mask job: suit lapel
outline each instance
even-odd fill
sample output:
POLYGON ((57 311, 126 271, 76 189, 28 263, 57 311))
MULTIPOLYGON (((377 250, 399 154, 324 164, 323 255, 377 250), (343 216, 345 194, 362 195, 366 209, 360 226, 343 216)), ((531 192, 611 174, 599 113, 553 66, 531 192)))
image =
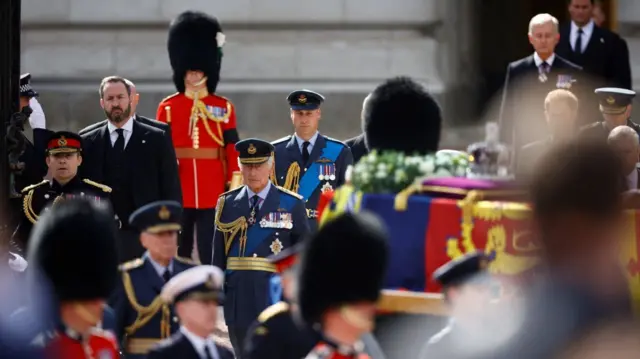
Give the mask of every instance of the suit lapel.
POLYGON ((308 163, 305 164, 305 168, 307 168, 314 162, 318 160, 326 144, 326 141, 323 135, 318 134, 317 138, 314 145, 311 153, 310 154, 308 163))
POLYGON ((602 39, 602 34, 600 30, 597 26, 594 25, 592 33, 588 43, 584 51, 581 56, 586 56, 590 53, 597 48, 597 43, 600 42, 601 37, 602 39))
POLYGON ((200 356, 196 350, 191 342, 186 337, 181 331, 176 334, 176 346, 179 348, 175 351, 182 354, 181 357, 187 359, 192 358, 196 358, 200 359, 200 356))
POLYGON ((147 271, 146 275, 149 280, 148 282, 157 293, 161 292, 164 285, 164 281, 159 275, 156 271, 153 265, 149 259, 145 259, 144 262, 145 270, 147 271))
POLYGON ((245 185, 238 193, 234 199, 233 206, 236 210, 235 212, 240 214, 241 215, 249 216, 249 203, 247 187, 245 185))
POLYGON ((302 159, 302 155, 295 136, 291 136, 291 138, 287 144, 286 147, 289 157, 290 161, 287 161, 290 163, 294 161, 298 162, 303 168, 304 164, 302 159))

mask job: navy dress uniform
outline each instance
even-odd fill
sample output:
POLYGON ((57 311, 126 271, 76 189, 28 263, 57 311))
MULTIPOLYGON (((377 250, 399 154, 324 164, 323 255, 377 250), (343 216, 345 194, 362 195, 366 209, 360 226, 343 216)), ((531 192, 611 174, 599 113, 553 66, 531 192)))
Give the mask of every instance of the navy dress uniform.
MULTIPOLYGON (((259 193, 255 193, 246 185, 225 193, 218 200, 215 222, 213 264, 226 271, 224 313, 232 344, 237 355, 241 355, 243 343, 248 329, 261 312, 271 304, 270 283, 277 269, 266 257, 280 252, 302 241, 309 232, 309 228, 304 204, 299 195, 272 184, 266 174, 266 185, 259 193)), ((236 143, 240 163, 244 166, 266 163, 272 161, 274 147, 268 142, 256 139, 247 139, 236 143)))
MULTIPOLYGON (((221 304, 224 298, 222 286, 224 279, 222 271, 217 267, 206 265, 202 265, 187 270, 173 277, 164 287, 161 293, 161 297, 165 303, 178 303, 183 301, 194 300, 221 304)), ((205 338, 190 331, 188 321, 183 323, 179 331, 167 339, 161 342, 152 349, 147 356, 147 359, 172 359, 176 358, 187 359, 234 359, 233 353, 228 349, 216 344, 211 335, 205 338)), ((196 307, 187 309, 191 311, 200 309, 196 307)), ((216 323, 210 323, 213 327, 216 323)), ((191 312, 195 315, 199 314, 191 312)))
MULTIPOLYGON (((44 180, 26 187, 21 191, 23 197, 22 202, 23 217, 19 226, 13 234, 13 239, 23 243, 25 248, 33 226, 37 221, 41 213, 62 200, 79 196, 109 203, 109 198, 112 191, 110 187, 93 181, 89 179, 82 179, 76 174, 71 180, 64 184, 59 183, 54 177, 50 180, 44 180)), ((61 131, 52 134, 47 143, 46 155, 53 155, 69 153, 82 153, 82 138, 73 132, 61 131)))
MULTIPOLYGON (((353 158, 350 148, 341 141, 322 135, 318 131, 308 142, 293 134, 272 142, 275 148, 275 169, 272 179, 274 183, 301 195, 304 200, 311 230, 315 232, 317 228, 317 208, 320 195, 324 192, 331 191, 345 183, 346 168, 353 163, 353 158)), ((298 90, 289 94, 287 99, 292 110, 317 110, 325 99, 318 93, 308 90, 298 90)))
MULTIPOLYGON (((595 92, 599 99, 599 107, 602 114, 619 115, 623 114, 631 104, 636 94, 635 91, 621 88, 599 88, 595 90, 595 92)), ((591 136, 600 139, 607 139, 608 135, 613 128, 604 121, 599 121, 586 126, 581 129, 581 135, 586 136, 591 136)), ((619 125, 626 125, 632 128, 640 135, 640 125, 632 121, 630 117, 625 122, 619 125)))
MULTIPOLYGON (((196 263, 176 256, 165 269, 151 258, 147 252, 143 257, 125 263, 120 266, 121 280, 110 301, 116 316, 116 333, 123 347, 123 352, 128 359, 144 358, 151 347, 162 340, 170 336, 178 330, 179 325, 172 306, 163 302, 160 296, 161 291, 166 282, 170 277, 193 267, 196 263)), ((182 211, 181 205, 174 201, 158 201, 147 204, 135 211, 130 218, 130 224, 142 231, 153 233, 158 233, 168 231, 179 231, 181 227, 180 223, 182 211)))

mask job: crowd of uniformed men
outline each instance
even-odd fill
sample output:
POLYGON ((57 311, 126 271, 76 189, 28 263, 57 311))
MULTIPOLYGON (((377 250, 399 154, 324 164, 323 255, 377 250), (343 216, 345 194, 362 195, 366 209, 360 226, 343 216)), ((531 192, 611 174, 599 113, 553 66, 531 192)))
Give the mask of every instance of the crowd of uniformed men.
MULTIPOLYGON (((217 93, 225 37, 216 18, 189 10, 172 21, 167 44, 177 92, 160 102, 155 121, 135 113, 139 97, 132 82, 116 75, 104 78, 99 86, 100 103, 107 118, 76 133, 49 131, 29 75, 21 77, 20 109, 30 106, 34 139, 20 155, 27 168, 13 179, 22 189, 14 204, 18 215, 13 240, 18 252, 10 255, 13 270, 26 273, 28 299, 11 305, 17 311, 1 320, 0 333, 16 327, 17 336, 45 349, 46 354, 68 358, 233 358, 383 358, 371 333, 385 273, 389 243, 381 221, 372 214, 343 214, 318 229, 318 197, 344 184, 347 167, 372 149, 429 152, 437 151, 442 121, 439 107, 423 87, 408 78, 393 78, 378 86, 363 102, 363 134, 344 143, 318 133, 323 95, 309 90, 292 91, 287 98, 295 133, 271 143, 257 138, 238 139, 234 104, 217 93), (223 306, 225 322, 233 351, 211 337, 220 330, 218 306, 223 306), (401 129, 391 123, 395 117, 405 121, 401 129)), ((554 50, 561 33, 553 16, 545 14, 533 17, 528 32, 535 54, 509 68, 500 123, 517 148, 523 131, 547 123, 544 133, 517 152, 517 171, 533 176, 532 199, 546 237, 550 269, 578 268, 599 252, 585 249, 583 255, 569 256, 565 227, 591 241, 592 248, 606 249, 601 240, 617 216, 619 194, 629 185, 638 186, 638 148, 637 125, 630 121, 632 90, 621 88, 596 88, 602 120, 575 133, 586 91, 580 85, 580 66, 562 58, 554 50), (516 78, 531 78, 544 90, 535 121, 518 116, 520 101, 536 99, 531 89, 513 89, 516 78), (584 181, 584 186, 569 186, 567 180, 543 181, 560 168, 570 180, 584 181), (566 154, 574 151, 590 154, 597 159, 583 162, 566 154), (609 186, 598 197, 586 194, 591 186, 609 186), (602 139, 588 144, 571 138, 592 139, 602 139), (621 155, 628 165, 617 166, 621 155)), ((476 277, 487 262, 483 255, 471 254, 440 269, 435 275, 452 307, 467 305, 459 288, 485 287, 485 277, 476 277)), ((585 47, 622 45, 622 40, 580 17, 587 1, 574 0, 568 5, 576 14, 569 31, 578 43, 564 46, 588 69, 585 47)), ((463 319, 429 341, 423 357, 455 357, 446 351, 460 347, 455 335, 473 333, 473 329, 459 329, 463 319)), ((584 303, 584 318, 610 305, 584 303)), ((540 334, 543 349, 558 344, 544 334, 540 334)), ((525 341, 516 340, 508 353, 520 352, 525 341)), ((16 346, 27 355, 40 356, 41 352, 16 346)), ((540 330, 532 317, 527 329, 540 330)), ((558 291, 572 300, 575 291, 558 291)), ((565 309, 563 301, 551 309, 565 309)))

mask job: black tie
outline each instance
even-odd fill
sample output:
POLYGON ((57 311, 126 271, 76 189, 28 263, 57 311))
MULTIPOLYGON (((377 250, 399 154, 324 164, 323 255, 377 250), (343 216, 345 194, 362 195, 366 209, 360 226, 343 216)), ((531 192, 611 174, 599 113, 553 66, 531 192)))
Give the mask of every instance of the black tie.
POLYGON ((306 164, 310 156, 308 149, 308 147, 310 144, 310 142, 306 141, 304 143, 303 141, 302 152, 303 162, 306 164))
POLYGON ((260 198, 258 195, 254 195, 252 198, 252 204, 251 206, 252 212, 253 210, 258 211, 259 207, 259 204, 260 198))
POLYGON ((544 74, 548 74, 549 73, 550 65, 545 61, 541 63, 541 67, 542 71, 544 74))
POLYGON ((171 273, 169 269, 167 268, 166 268, 162 276, 165 282, 168 282, 171 278, 171 273))
POLYGON ((204 351, 205 355, 205 359, 213 359, 213 358, 210 352, 209 347, 209 346, 205 344, 204 351))
POLYGON ((574 52, 577 54, 582 54, 582 38, 584 33, 582 29, 583 28, 579 28, 577 34, 577 38, 575 43, 574 52))
POLYGON ((114 149, 116 153, 120 154, 124 152, 125 146, 124 129, 120 128, 119 128, 115 130, 117 132, 118 136, 118 137, 114 144, 114 149))

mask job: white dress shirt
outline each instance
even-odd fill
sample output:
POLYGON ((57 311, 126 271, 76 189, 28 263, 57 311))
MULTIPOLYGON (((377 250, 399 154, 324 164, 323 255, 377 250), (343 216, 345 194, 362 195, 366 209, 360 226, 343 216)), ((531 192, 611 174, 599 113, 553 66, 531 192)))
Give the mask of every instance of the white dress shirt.
MULTIPOLYGON (((582 45, 581 53, 583 53, 586 49, 592 35, 595 24, 592 19, 588 24, 582 27, 583 32, 582 37, 582 41, 581 45, 582 45)), ((571 47, 575 52, 575 47, 578 36, 578 31, 579 27, 572 20, 571 24, 570 35, 570 39, 569 37, 571 47)))
MULTIPOLYGON (((265 187, 265 188, 260 191, 260 192, 256 194, 260 197, 260 202, 258 205, 258 209, 260 209, 262 205, 265 201, 269 192, 271 185, 271 181, 269 181, 265 187)), ((247 191, 249 200, 249 206, 251 209, 252 203, 252 197, 257 193, 254 193, 248 186, 246 187, 247 191)))
MULTIPOLYGON (((307 141, 311 144, 307 147, 309 154, 311 154, 312 150, 319 135, 319 131, 315 131, 317 132, 307 141)), ((303 144, 305 140, 301 138, 296 134, 293 135, 295 136, 301 154, 303 150, 303 144)))
POLYGON ((638 170, 634 168, 634 170, 626 177, 629 191, 630 190, 639 188, 638 187, 638 170))
POLYGON ((164 274, 167 269, 168 269, 171 274, 175 274, 173 269, 173 261, 172 259, 167 267, 163 266, 152 259, 147 250, 143 255, 142 259, 147 259, 151 263, 155 270, 162 279, 164 274))
MULTIPOLYGON (((125 149, 131 137, 133 128, 133 117, 130 117, 126 122, 121 128, 125 131, 123 133, 125 145, 125 149)), ((118 128, 109 121, 107 121, 108 130, 109 132, 112 146, 114 145, 118 137, 118 133, 116 131, 118 128)))
MULTIPOLYGON (((546 61, 541 59, 541 58, 537 53, 535 51, 533 56, 536 67, 540 68, 541 64, 546 61)), ((546 62, 549 66, 549 71, 552 66, 555 59, 555 54, 553 54, 548 58, 547 58, 546 62)))
POLYGON ((206 359, 205 350, 207 346, 212 359, 218 359, 220 358, 215 345, 212 338, 210 337, 206 339, 194 334, 187 329, 183 325, 180 328, 181 333, 189 340, 194 348, 198 354, 202 359, 206 359))

